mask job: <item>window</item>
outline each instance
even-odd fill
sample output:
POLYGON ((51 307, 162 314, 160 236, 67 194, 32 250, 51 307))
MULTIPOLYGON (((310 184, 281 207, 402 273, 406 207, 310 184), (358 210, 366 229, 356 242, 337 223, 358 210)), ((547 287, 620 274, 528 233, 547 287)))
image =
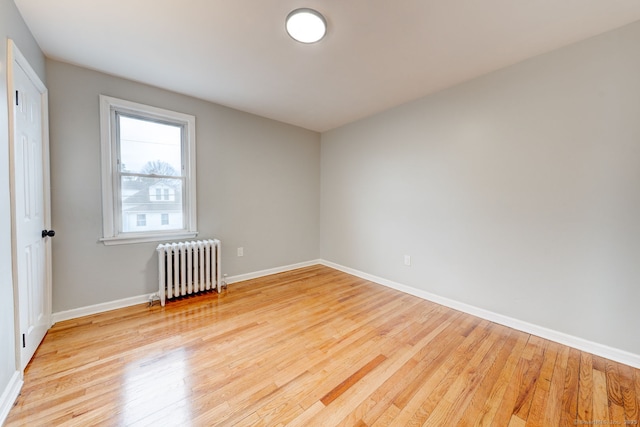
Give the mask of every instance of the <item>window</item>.
POLYGON ((195 116, 174 112, 101 95, 100 100, 102 159, 103 243, 108 244, 133 243, 195 237, 197 233, 196 223, 195 176, 195 116))

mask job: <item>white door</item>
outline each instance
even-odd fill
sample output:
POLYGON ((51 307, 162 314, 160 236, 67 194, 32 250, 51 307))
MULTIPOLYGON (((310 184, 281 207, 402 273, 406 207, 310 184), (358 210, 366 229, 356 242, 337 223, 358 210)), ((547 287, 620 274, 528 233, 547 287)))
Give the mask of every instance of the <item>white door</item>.
POLYGON ((13 249, 13 267, 14 285, 16 297, 17 339, 20 366, 24 370, 51 325, 51 269, 50 264, 51 246, 48 227, 50 223, 49 202, 47 101, 46 88, 11 41, 9 45, 10 66, 9 81, 9 95, 12 100, 11 124, 11 154, 13 249))

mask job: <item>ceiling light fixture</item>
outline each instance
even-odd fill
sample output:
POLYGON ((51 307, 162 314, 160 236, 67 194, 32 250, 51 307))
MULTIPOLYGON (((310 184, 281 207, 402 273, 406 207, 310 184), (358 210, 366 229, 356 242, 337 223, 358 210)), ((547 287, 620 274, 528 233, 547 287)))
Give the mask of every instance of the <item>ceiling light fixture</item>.
POLYGON ((301 8, 292 11, 286 18, 286 31, 293 39, 299 42, 308 44, 318 42, 326 35, 327 27, 326 21, 322 14, 313 9, 305 8, 301 8))

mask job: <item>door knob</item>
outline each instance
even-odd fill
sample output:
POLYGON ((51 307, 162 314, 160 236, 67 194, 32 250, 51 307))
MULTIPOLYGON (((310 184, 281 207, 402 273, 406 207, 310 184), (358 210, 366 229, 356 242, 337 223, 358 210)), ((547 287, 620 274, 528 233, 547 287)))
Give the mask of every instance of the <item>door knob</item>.
POLYGON ((54 237, 55 235, 55 231, 53 230, 42 230, 42 238, 47 237, 54 237))

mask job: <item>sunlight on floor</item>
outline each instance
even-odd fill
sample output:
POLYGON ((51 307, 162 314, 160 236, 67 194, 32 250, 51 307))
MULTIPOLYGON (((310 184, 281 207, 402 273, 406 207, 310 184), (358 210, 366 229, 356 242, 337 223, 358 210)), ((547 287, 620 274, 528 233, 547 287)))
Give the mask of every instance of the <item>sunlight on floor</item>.
POLYGON ((179 349, 166 353, 160 354, 135 362, 127 366, 124 383, 122 425, 148 424, 156 419, 167 425, 189 425, 191 418, 191 409, 188 397, 190 390, 186 383, 189 370, 187 365, 188 359, 184 349, 179 349))

